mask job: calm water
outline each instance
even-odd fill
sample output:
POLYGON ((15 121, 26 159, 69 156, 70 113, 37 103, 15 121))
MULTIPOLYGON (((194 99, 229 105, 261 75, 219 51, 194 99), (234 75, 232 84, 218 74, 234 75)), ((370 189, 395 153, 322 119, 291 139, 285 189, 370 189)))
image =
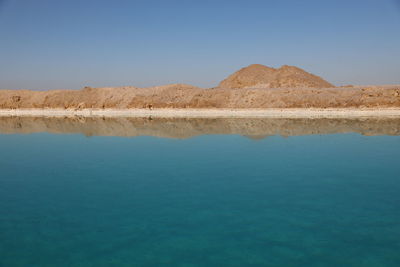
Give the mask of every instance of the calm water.
POLYGON ((277 136, 256 140, 238 135, 202 135, 183 140, 152 137, 89 137, 79 134, 59 134, 39 133, 27 134, 0 134, 0 266, 336 266, 400 266, 400 136, 364 136, 357 133, 295 136, 286 138, 277 136))

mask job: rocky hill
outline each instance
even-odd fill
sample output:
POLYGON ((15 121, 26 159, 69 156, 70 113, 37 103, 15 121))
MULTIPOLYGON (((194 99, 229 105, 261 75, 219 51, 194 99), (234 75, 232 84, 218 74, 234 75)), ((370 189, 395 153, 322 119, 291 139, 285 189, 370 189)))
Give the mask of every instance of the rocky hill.
POLYGON ((297 67, 285 65, 277 69, 258 64, 253 64, 238 71, 231 75, 220 83, 218 87, 223 88, 228 88, 232 89, 239 88, 331 88, 335 86, 315 75, 309 73, 297 67))

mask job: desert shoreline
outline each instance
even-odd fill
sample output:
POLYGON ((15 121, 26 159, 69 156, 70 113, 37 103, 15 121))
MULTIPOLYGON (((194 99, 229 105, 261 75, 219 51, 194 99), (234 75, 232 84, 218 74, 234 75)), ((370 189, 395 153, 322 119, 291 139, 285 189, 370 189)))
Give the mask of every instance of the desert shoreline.
POLYGON ((224 109, 220 108, 210 109, 183 109, 159 108, 157 109, 0 109, 0 117, 7 117, 13 116, 22 117, 66 117, 70 116, 89 117, 149 117, 172 118, 349 118, 372 117, 400 117, 400 108, 364 108, 360 109, 352 108, 328 108, 324 109, 316 108, 308 108, 258 109, 224 109))

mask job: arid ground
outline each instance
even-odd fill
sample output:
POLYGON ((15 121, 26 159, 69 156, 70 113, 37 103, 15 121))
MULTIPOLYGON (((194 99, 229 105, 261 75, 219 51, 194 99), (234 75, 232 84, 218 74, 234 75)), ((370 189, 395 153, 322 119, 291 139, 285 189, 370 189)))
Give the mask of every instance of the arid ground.
POLYGON ((336 87, 321 78, 296 67, 288 66, 283 66, 277 69, 255 64, 242 69, 222 81, 217 87, 206 89, 184 84, 176 84, 144 88, 139 88, 130 86, 124 87, 95 88, 87 87, 80 90, 58 90, 42 91, 20 90, 0 90, 0 109, 41 109, 45 108, 70 109, 131 109, 144 108, 148 109, 159 108, 216 108, 249 109, 284 108, 400 108, 400 85, 384 86, 356 86, 336 87))

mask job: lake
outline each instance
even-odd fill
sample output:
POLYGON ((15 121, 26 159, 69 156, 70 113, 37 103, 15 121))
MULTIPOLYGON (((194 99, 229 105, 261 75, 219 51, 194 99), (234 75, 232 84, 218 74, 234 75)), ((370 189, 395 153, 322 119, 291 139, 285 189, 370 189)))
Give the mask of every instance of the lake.
POLYGON ((0 266, 336 266, 400 266, 400 118, 328 119, 170 119, 148 118, 28 118, 2 117, 0 124, 0 266))

